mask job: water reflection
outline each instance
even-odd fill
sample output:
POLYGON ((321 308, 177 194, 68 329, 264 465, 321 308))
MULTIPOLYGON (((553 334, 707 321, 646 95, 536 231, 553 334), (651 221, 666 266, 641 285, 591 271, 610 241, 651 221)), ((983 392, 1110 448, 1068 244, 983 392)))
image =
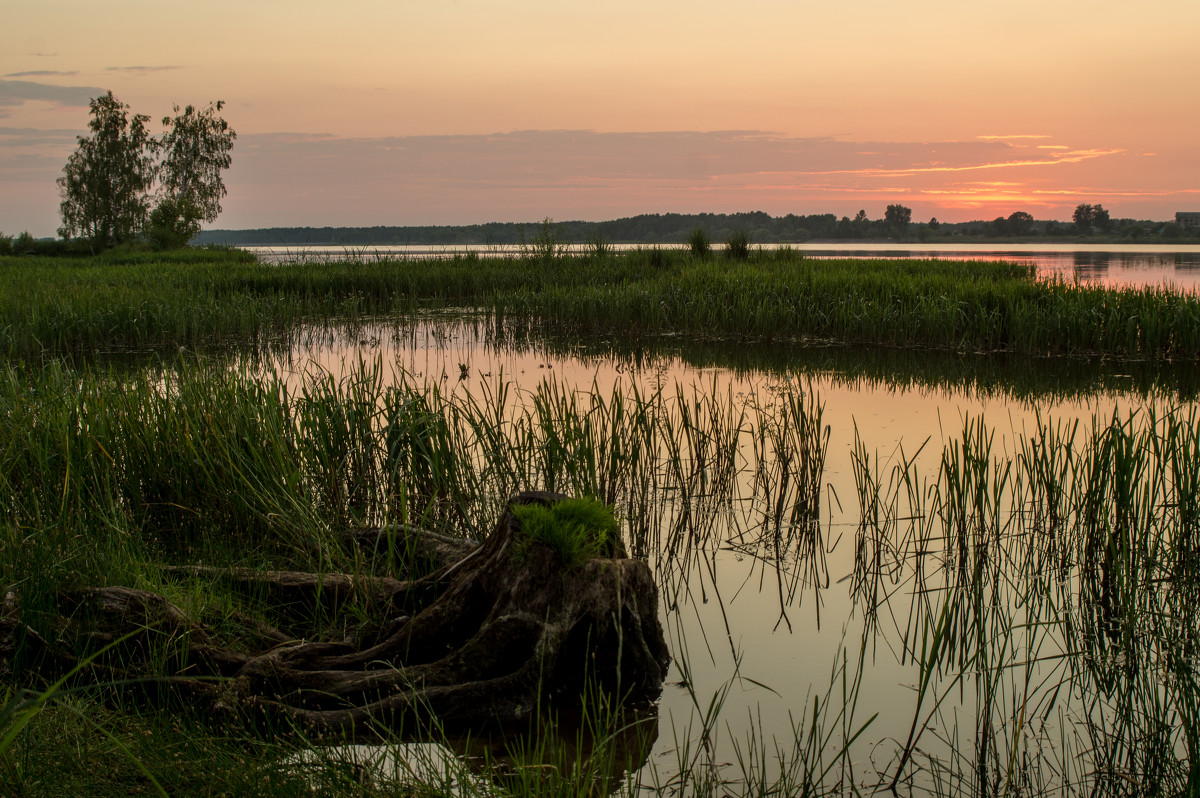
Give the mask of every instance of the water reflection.
MULTIPOLYGON (((513 795, 527 794, 551 772, 577 787, 578 793, 601 796, 619 791, 629 778, 643 768, 659 736, 658 709, 653 704, 625 708, 606 718, 611 709, 599 708, 600 717, 585 718, 577 712, 554 716, 544 715, 529 729, 484 730, 468 735, 440 732, 393 735, 385 742, 364 742, 314 747, 295 763, 297 769, 310 769, 316 778, 331 772, 350 772, 352 782, 379 789, 393 787, 403 794, 415 783, 447 796, 496 794, 497 788, 513 795)), ((325 785, 313 782, 314 793, 320 793, 325 785)))
MULTIPOLYGON (((505 325, 485 317, 307 330, 290 351, 243 364, 299 381, 314 370, 340 377, 380 357, 396 390, 441 397, 431 411, 451 417, 446 447, 462 467, 463 501, 478 502, 484 519, 514 486, 593 492, 616 505, 626 521, 629 548, 654 568, 675 665, 658 710, 664 727, 636 780, 672 779, 693 762, 708 762, 733 793, 788 772, 789 761, 774 761, 747 776, 743 742, 804 746, 796 719, 821 695, 822 725, 854 731, 872 714, 866 755, 846 762, 845 779, 867 789, 902 775, 909 788, 938 790, 953 782, 981 795, 1008 777, 1120 785, 1096 760, 1111 755, 1127 771, 1156 750, 1140 725, 1149 695, 1180 702, 1163 655, 1200 638, 1193 613, 1171 615, 1166 605, 1196 592, 1189 516, 1200 478, 1200 449, 1192 416, 1197 385, 1188 370, 1082 362, 1024 360, 716 343, 592 341, 550 337, 536 324, 505 325), (470 433, 482 417, 525 437, 508 447, 482 445, 470 433), (951 775, 908 769, 916 752, 951 775), (1004 765, 1020 757, 1025 771, 1015 774, 1004 765), (1087 772, 1060 775, 1078 760, 1087 772), (724 727, 708 722, 716 705, 724 727)), ((1160 745, 1177 746, 1181 737, 1166 735, 1160 745)))
POLYGON ((1071 401, 1100 394, 1171 395, 1184 402, 1200 395, 1200 373, 1190 364, 1139 361, 1117 363, 1097 358, 1035 358, 1004 355, 780 342, 760 345, 742 340, 695 340, 672 336, 580 336, 534 320, 499 319, 487 314, 460 313, 410 317, 376 324, 330 325, 301 328, 289 340, 269 349, 229 353, 237 361, 276 364, 287 370, 300 370, 314 364, 337 371, 345 361, 378 355, 415 376, 439 380, 449 386, 470 379, 495 379, 500 373, 519 381, 569 368, 578 382, 588 382, 589 375, 604 374, 599 387, 609 387, 616 375, 655 374, 660 382, 725 372, 746 383, 762 377, 776 379, 797 375, 820 375, 823 380, 848 390, 917 391, 951 392, 1006 401, 1071 401))

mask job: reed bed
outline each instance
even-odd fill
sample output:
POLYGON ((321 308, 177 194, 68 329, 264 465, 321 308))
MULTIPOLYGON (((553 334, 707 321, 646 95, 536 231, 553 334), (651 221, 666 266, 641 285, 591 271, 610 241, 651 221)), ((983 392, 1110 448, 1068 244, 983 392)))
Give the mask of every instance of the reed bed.
MULTIPOLYGON (((536 486, 599 499, 616 507, 630 553, 650 559, 669 608, 700 589, 721 600, 713 565, 720 550, 748 556, 774 581, 782 625, 796 607, 844 585, 857 617, 825 691, 793 723, 793 740, 768 740, 753 731, 718 745, 727 691, 744 678, 736 672, 710 697, 693 690, 694 714, 676 734, 677 765, 616 779, 613 790, 649 785, 673 794, 779 790, 819 794, 877 787, 932 794, 1181 794, 1198 782, 1196 656, 1200 640, 1197 526, 1200 522, 1200 415, 1193 406, 1144 408, 1078 425, 1041 417, 1010 446, 998 446, 995 428, 974 417, 939 452, 924 445, 882 461, 859 440, 849 457, 858 499, 851 580, 829 580, 832 501, 825 478, 830 433, 812 385, 793 381, 745 400, 715 383, 645 389, 630 381, 606 394, 547 379, 525 391, 501 378, 474 392, 448 390, 369 361, 350 364, 341 378, 315 371, 300 379, 232 371, 199 359, 131 374, 16 364, 0 371, 0 581, 23 622, 50 636, 61 588, 97 584, 154 585, 219 622, 235 601, 212 586, 167 583, 157 565, 179 561, 353 572, 364 567, 339 534, 359 524, 412 523, 473 537, 485 534, 500 503, 515 490, 536 486), (878 650, 893 650, 912 675, 911 726, 896 739, 875 740, 857 698, 878 650)), ((553 782, 520 769, 507 789, 587 793, 594 781, 553 782)), ((668 612, 681 681, 692 684, 691 642, 668 612)), ((71 697, 29 733, 44 734, 71 709, 71 697)), ((413 565, 400 556, 384 567, 397 575, 413 565)), ((628 722, 608 715, 609 732, 628 722)))
POLYGON ((921 482, 912 463, 900 457, 885 480, 871 473, 865 451, 855 451, 860 501, 859 546, 874 555, 857 558, 856 583, 876 587, 858 594, 868 620, 886 608, 898 624, 890 631, 918 672, 910 736, 881 770, 892 774, 888 785, 972 795, 1031 794, 1179 795, 1196 784, 1196 694, 1192 658, 1200 625, 1194 603, 1196 581, 1190 569, 1196 555, 1191 519, 1195 461, 1191 459, 1200 420, 1192 406, 1159 412, 1152 408, 1093 420, 1089 430, 1040 418, 1011 455, 994 449, 994 431, 977 418, 965 421, 961 437, 945 446, 936 475, 921 482), (931 737, 955 755, 936 758, 921 740, 931 737), (897 614, 894 595, 908 595, 909 611, 897 614))
POLYGON ((423 309, 453 307, 485 311, 499 318, 534 319, 553 327, 591 334, 613 330, 759 339, 821 341, 970 352, 1005 352, 1034 355, 1098 355, 1122 360, 1200 361, 1200 297, 1154 288, 1116 290, 1034 280, 1030 268, 1006 263, 958 263, 945 261, 815 260, 790 251, 748 253, 745 259, 711 259, 683 250, 653 249, 616 254, 564 255, 553 253, 521 258, 459 257, 423 260, 373 260, 265 265, 232 251, 208 251, 157 257, 130 255, 83 259, 0 258, 0 351, 22 358, 112 350, 164 350, 269 342, 300 322, 360 320, 423 309))
MULTIPOLYGON (((663 388, 647 394, 630 383, 605 396, 548 380, 520 397, 503 379, 480 395, 450 393, 402 374, 385 376, 379 362, 357 363, 340 380, 316 371, 295 384, 278 376, 232 372, 198 359, 176 368, 128 374, 70 370, 60 365, 6 367, 0 383, 0 504, 4 509, 0 580, 19 619, 44 636, 53 636, 61 590, 99 584, 122 584, 159 589, 218 628, 237 629, 228 618, 266 612, 208 584, 171 583, 158 568, 174 562, 352 571, 363 567, 338 533, 363 523, 415 523, 471 536, 485 535, 501 503, 517 489, 538 485, 613 502, 623 517, 628 547, 654 560, 664 583, 684 578, 684 566, 662 553, 672 550, 686 561, 702 536, 714 547, 726 539, 711 514, 729 514, 740 493, 735 484, 748 468, 759 474, 750 495, 764 497, 754 525, 777 555, 793 538, 793 519, 809 530, 820 509, 819 481, 829 431, 821 429, 819 404, 811 394, 784 394, 762 405, 747 405, 709 386, 663 388), (754 436, 756 462, 748 467, 737 443, 754 436)), ((58 696, 17 747, 25 761, 43 761, 45 738, 72 711, 90 712, 91 702, 119 700, 120 686, 58 696)), ((664 791, 699 780, 715 789, 727 781, 711 745, 680 754, 688 772, 664 776, 664 791)), ((575 776, 548 788, 542 771, 517 771, 516 793, 579 794, 594 791, 595 781, 575 776)), ((134 750, 138 767, 153 767, 157 783, 178 788, 179 779, 163 774, 161 757, 118 734, 116 739, 90 741, 102 751, 134 750)), ((830 751, 797 733, 795 761, 823 761, 830 751)), ((135 710, 115 727, 154 730, 158 723, 135 710)), ((15 783, 32 784, 30 770, 0 753, 0 765, 13 768, 15 783)), ((628 721, 609 713, 600 739, 612 738, 628 721)), ((745 777, 767 785, 780 774, 753 768, 745 777)), ((286 795, 297 781, 267 768, 286 795)), ((702 723, 715 725, 721 704, 714 698, 702 723)), ((203 739, 203 733, 188 720, 180 736, 203 739)), ((847 714, 828 702, 815 718, 847 714)), ((401 575, 413 565, 401 557, 388 572, 401 575)), ((528 744, 543 747, 556 737, 541 735, 528 744)), ((17 680, 27 662, 9 663, 17 680)), ((328 618, 333 630, 346 619, 328 618)))

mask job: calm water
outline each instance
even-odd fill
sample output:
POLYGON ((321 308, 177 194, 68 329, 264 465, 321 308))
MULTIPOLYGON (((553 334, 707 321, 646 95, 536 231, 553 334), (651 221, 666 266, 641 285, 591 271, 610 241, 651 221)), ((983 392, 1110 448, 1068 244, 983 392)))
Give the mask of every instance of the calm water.
MULTIPOLYGON (((930 258, 960 260, 1003 260, 1033 264, 1042 276, 1115 286, 1171 285, 1181 290, 1195 290, 1200 283, 1200 246, 1040 244, 1014 244, 1002 247, 991 244, 803 244, 792 247, 812 257, 930 258)), ((245 247, 268 262, 283 262, 353 258, 446 257, 472 252, 484 257, 520 254, 518 246, 476 245, 438 246, 418 245, 351 247, 334 246, 245 247)), ((634 249, 633 245, 614 245, 617 250, 634 249)), ((765 245, 764 249, 775 249, 777 245, 765 245)))
MULTIPOLYGON (((831 434, 815 551, 789 545, 773 550, 754 526, 762 508, 740 505, 715 520, 716 536, 691 551, 653 551, 648 554, 662 589, 662 620, 676 661, 659 705, 659 733, 641 777, 669 778, 686 741, 697 747, 702 710, 710 699, 723 694, 725 703, 712 742, 716 763, 743 760, 748 740, 787 749, 814 700, 835 686, 834 701, 841 700, 837 664, 848 656, 854 672, 862 641, 867 641, 856 723, 879 713, 859 746, 851 776, 857 785, 875 786, 892 767, 913 720, 917 672, 902 651, 915 645, 909 611, 921 590, 901 554, 875 551, 890 564, 876 569, 873 583, 864 583, 862 559, 871 546, 861 535, 853 456, 857 434, 886 488, 895 465, 911 459, 911 473, 935 477, 945 444, 962 438, 965 423, 983 417, 994 434, 992 456, 1011 458, 1041 419, 1082 424, 1081 440, 1096 417, 1194 403, 1195 392, 1186 374, 1152 376, 1093 364, 966 361, 955 356, 919 355, 903 363, 872 363, 870 354, 771 349, 746 362, 744 346, 728 352, 585 342, 542 343, 504 338, 485 323, 452 320, 380 325, 351 334, 313 332, 270 366, 298 380, 313 369, 341 375, 359 359, 380 358, 388 368, 436 384, 451 394, 475 394, 506 380, 525 401, 548 378, 581 392, 608 395, 615 386, 693 390, 729 397, 730 403, 770 405, 781 389, 799 389, 819 395, 831 434)), ((947 756, 946 738, 973 740, 975 693, 972 687, 949 696, 941 714, 953 725, 933 724, 921 743, 934 754, 947 756)), ((1039 732, 1052 742, 1057 733, 1078 734, 1060 715, 1044 721, 1039 732)), ((1108 264, 1107 271, 1143 268, 1108 264)), ((1053 677, 1053 665, 1035 677, 1053 677)), ((1061 253, 1055 257, 1077 259, 1080 253, 1061 253)))

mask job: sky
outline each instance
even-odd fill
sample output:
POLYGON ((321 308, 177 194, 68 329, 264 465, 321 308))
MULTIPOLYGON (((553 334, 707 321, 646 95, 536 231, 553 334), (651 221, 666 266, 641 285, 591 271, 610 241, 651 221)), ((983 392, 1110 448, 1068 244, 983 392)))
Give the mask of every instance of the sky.
POLYGON ((1115 218, 1171 219, 1177 210, 1200 210, 1200 1, 1014 0, 1001 4, 940 0, 842 3, 774 0, 582 3, 571 0, 214 0, 201 4, 162 0, 0 0, 0 232, 53 235, 59 223, 57 177, 88 122, 88 100, 108 90, 155 124, 175 106, 224 100, 223 116, 238 133, 218 228, 464 224, 493 221, 602 220, 644 213, 753 211, 881 216, 889 203, 908 205, 915 220, 966 221, 1025 212, 1068 221, 1077 203, 1101 203, 1115 218))

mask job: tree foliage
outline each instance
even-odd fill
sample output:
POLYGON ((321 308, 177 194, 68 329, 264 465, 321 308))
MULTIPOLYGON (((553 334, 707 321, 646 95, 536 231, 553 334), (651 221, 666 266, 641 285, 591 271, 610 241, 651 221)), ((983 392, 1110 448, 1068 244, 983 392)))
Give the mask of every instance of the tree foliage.
POLYGON ((65 238, 80 236, 90 240, 94 248, 103 248, 132 237, 145 224, 149 205, 148 193, 153 184, 155 168, 150 152, 152 140, 146 127, 149 117, 135 114, 130 119, 128 106, 116 99, 111 91, 90 102, 90 136, 77 137, 77 149, 70 157, 57 183, 63 196, 60 210, 63 222, 58 234, 65 238))
POLYGON ((150 229, 169 233, 185 242, 199 232, 201 221, 214 222, 221 211, 220 201, 227 193, 221 173, 231 166, 231 151, 237 134, 218 114, 224 103, 218 100, 201 111, 188 104, 181 114, 178 106, 174 106, 175 116, 162 118, 166 132, 154 145, 162 158, 159 166, 161 195, 150 229))
POLYGON ((1026 235, 1032 230, 1035 220, 1033 216, 1027 212, 1021 211, 1015 211, 1007 217, 1006 223, 1008 235, 1022 236, 1026 235))
POLYGON ((221 173, 231 165, 231 151, 236 134, 218 114, 224 104, 219 100, 201 111, 190 105, 182 112, 175 106, 176 117, 163 117, 164 135, 156 140, 147 130, 148 115, 129 115, 129 107, 115 98, 111 91, 91 101, 90 135, 77 137, 77 149, 70 157, 58 182, 62 199, 60 236, 87 238, 95 251, 144 234, 159 247, 181 246, 200 231, 199 221, 214 221, 221 211, 220 200, 226 193, 221 173))
POLYGON ((1095 228, 1105 231, 1109 230, 1112 225, 1109 213, 1102 205, 1080 204, 1076 208, 1073 214, 1073 220, 1078 231, 1084 234, 1089 234, 1095 228))
POLYGON ((911 222, 912 213, 911 209, 899 204, 892 204, 887 206, 884 219, 886 224, 899 232, 905 232, 911 222))

